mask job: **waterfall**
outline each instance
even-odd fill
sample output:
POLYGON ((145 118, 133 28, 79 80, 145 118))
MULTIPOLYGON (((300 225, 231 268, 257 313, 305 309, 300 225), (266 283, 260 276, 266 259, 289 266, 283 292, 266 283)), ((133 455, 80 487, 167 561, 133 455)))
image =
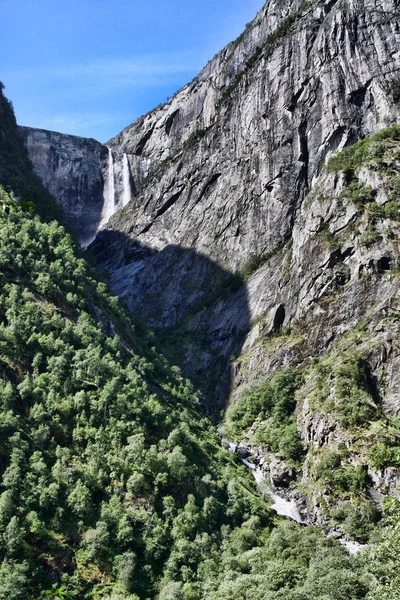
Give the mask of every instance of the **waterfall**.
POLYGON ((128 158, 126 152, 123 155, 123 206, 127 206, 125 205, 130 201, 131 195, 130 176, 128 158))
POLYGON ((361 544, 358 542, 342 538, 338 540, 342 546, 346 548, 350 555, 356 555, 364 549, 368 548, 371 546, 368 544, 361 544))
POLYGON ((110 147, 108 150, 108 193, 107 206, 109 213, 109 217, 111 217, 115 210, 115 194, 114 171, 114 166, 113 155, 110 147))
MULTIPOLYGON (((278 515, 285 516, 299 523, 303 524, 307 523, 307 519, 302 516, 296 503, 296 502, 287 500, 276 493, 268 484, 265 478, 262 470, 253 463, 243 458, 240 460, 246 467, 250 469, 257 483, 260 490, 266 495, 272 498, 275 502, 270 506, 278 515)), ((229 451, 235 453, 238 445, 234 443, 229 443, 229 451)))
MULTIPOLYGON (((260 467, 246 459, 241 458, 241 462, 250 470, 261 492, 273 499, 274 503, 271 505, 271 509, 275 511, 278 515, 284 516, 304 525, 308 524, 308 520, 307 516, 302 515, 296 502, 292 500, 288 500, 276 493, 276 491, 266 480, 264 472, 260 467)), ((337 539, 341 545, 345 547, 349 554, 356 555, 363 550, 371 546, 365 544, 361 544, 353 540, 349 540, 343 537, 337 539)), ((238 447, 238 443, 234 442, 229 442, 228 449, 232 453, 236 454, 238 447)), ((327 537, 336 537, 330 532, 326 532, 327 537)))
POLYGON ((104 201, 101 221, 99 225, 99 228, 103 226, 111 217, 115 211, 115 194, 114 171, 114 163, 113 156, 111 148, 108 148, 108 178, 107 185, 104 191, 104 201))
POLYGON ((261 469, 257 468, 253 464, 252 471, 253 475, 261 491, 273 499, 275 503, 270 506, 278 515, 285 516, 299 523, 303 524, 307 523, 307 519, 302 516, 296 503, 296 502, 287 500, 276 493, 268 484, 261 469))

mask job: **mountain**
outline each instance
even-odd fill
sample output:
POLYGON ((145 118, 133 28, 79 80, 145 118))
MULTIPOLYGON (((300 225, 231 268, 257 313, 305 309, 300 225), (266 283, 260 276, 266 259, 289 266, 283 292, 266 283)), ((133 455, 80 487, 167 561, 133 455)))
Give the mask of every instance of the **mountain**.
MULTIPOLYGON (((356 0, 306 1, 269 1, 237 40, 218 53, 195 79, 166 103, 142 117, 102 147, 90 140, 24 128, 23 133, 35 171, 47 182, 82 241, 88 241, 101 226, 87 253, 98 269, 108 271, 111 288, 132 315, 153 332, 154 352, 168 357, 194 384, 201 409, 220 425, 220 432, 242 458, 254 463, 256 474, 271 479, 280 495, 295 503, 307 523, 323 525, 330 533, 366 544, 381 532, 380 518, 384 509, 387 538, 356 564, 370 565, 357 574, 358 587, 339 588, 327 569, 324 584, 302 582, 287 589, 277 578, 241 558, 246 552, 242 545, 236 562, 225 557, 233 579, 198 591, 199 574, 175 571, 159 598, 323 598, 396 598, 395 567, 386 574, 376 567, 375 559, 393 566, 396 543, 396 499, 400 485, 399 370, 399 160, 400 152, 399 99, 399 1, 356 0), (195 580, 193 593, 186 585, 195 580)), ((273 549, 259 551, 248 548, 260 562, 272 560, 273 549)))
POLYGON ((258 458, 274 466, 274 454, 290 464, 281 467, 307 500, 310 519, 318 523, 330 518, 344 522, 350 510, 363 522, 363 503, 376 499, 378 507, 385 493, 395 493, 400 481, 398 469, 399 361, 397 318, 398 207, 397 202, 398 102, 397 3, 339 2, 268 2, 240 38, 219 53, 191 84, 182 89, 169 103, 157 109, 110 141, 110 148, 133 155, 136 172, 151 167, 146 179, 137 182, 134 198, 99 234, 90 249, 99 267, 108 269, 112 287, 130 309, 143 317, 159 334, 174 359, 203 390, 203 402, 213 415, 230 401, 226 431, 258 458), (274 419, 265 392, 269 380, 289 367, 303 374, 293 403, 274 419), (233 273, 233 291, 214 293, 215 276, 177 256, 174 247, 187 247, 233 273), (320 464, 326 460, 341 467, 347 478, 360 473, 359 503, 351 499, 350 482, 336 484, 320 464), (295 421, 300 438, 293 449, 279 447, 275 440, 292 434, 295 421))
MULTIPOLYGON (((399 508, 392 506, 380 531, 384 539, 363 564, 355 561, 339 543, 319 529, 285 522, 274 517, 250 474, 235 454, 222 448, 216 427, 205 417, 193 386, 153 346, 156 338, 122 308, 83 257, 74 240, 55 220, 48 224, 36 214, 41 208, 24 196, 18 198, 0 187, 0 441, 0 599, 5 600, 80 598, 96 600, 181 599, 228 600, 239 597, 297 600, 328 598, 382 598, 388 573, 398 590, 396 549, 399 535, 392 524, 399 508), (382 573, 383 556, 391 561, 382 573)), ((293 399, 292 373, 276 383, 272 404, 278 410, 293 399)), ((3 169, 5 180, 36 181, 38 194, 40 186, 26 163, 23 172, 16 163, 12 170, 3 169)), ((3 116, 0 122, 3 140, 22 143, 14 123, 3 116)), ((7 164, 6 154, 0 154, 1 165, 7 164)))

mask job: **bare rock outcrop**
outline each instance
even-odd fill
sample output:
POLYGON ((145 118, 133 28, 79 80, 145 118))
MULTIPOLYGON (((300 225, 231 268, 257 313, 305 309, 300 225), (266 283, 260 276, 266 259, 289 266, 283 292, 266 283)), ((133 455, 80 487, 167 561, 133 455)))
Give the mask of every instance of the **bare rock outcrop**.
POLYGON ((28 152, 35 171, 45 186, 53 195, 62 209, 66 221, 75 232, 83 245, 87 245, 94 239, 101 220, 104 201, 104 183, 103 172, 107 159, 107 148, 95 140, 38 129, 20 126, 20 131, 23 135, 28 152))

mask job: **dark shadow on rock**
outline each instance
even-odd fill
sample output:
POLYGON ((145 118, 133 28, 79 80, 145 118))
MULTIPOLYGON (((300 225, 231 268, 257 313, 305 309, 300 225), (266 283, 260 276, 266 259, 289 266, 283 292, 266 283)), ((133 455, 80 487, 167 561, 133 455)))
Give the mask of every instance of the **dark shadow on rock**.
POLYGON ((191 249, 175 245, 170 245, 158 251, 114 230, 103 230, 89 248, 89 253, 98 269, 107 271, 112 289, 120 298, 124 305, 141 319, 155 332, 156 345, 164 352, 173 363, 179 366, 186 377, 190 378, 201 393, 201 401, 206 411, 214 420, 218 419, 229 398, 232 378, 232 360, 239 356, 250 326, 247 288, 241 277, 228 271, 209 258, 191 249))

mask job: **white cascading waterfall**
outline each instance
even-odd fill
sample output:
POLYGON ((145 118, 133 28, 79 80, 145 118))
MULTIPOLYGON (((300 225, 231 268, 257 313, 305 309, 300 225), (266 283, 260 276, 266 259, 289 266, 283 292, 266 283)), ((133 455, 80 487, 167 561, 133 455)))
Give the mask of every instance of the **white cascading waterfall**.
POLYGON ((115 193, 114 170, 114 164, 113 155, 110 147, 108 150, 108 197, 107 206, 110 218, 115 211, 115 193))
POLYGON ((261 469, 256 467, 256 465, 242 458, 242 463, 251 470, 254 477, 261 491, 273 499, 275 503, 270 506, 276 513, 282 516, 285 516, 299 523, 305 524, 307 520, 301 515, 296 502, 287 500, 274 492, 274 491, 266 481, 263 473, 261 469))
MULTIPOLYGON (((308 522, 308 518, 300 513, 297 503, 286 499, 278 494, 276 492, 267 481, 264 473, 261 468, 247 460, 242 458, 241 462, 250 470, 262 493, 272 498, 274 502, 271 507, 277 514, 291 519, 305 526, 308 522)), ((344 537, 337 539, 341 545, 344 546, 351 555, 356 555, 363 550, 369 547, 369 545, 359 543, 353 540, 349 540, 344 537)), ((238 446, 236 442, 229 442, 229 451, 235 454, 238 446)), ((328 533, 327 536, 330 537, 332 533, 328 533)))
POLYGON ((272 498, 274 502, 271 507, 278 515, 285 516, 299 523, 304 524, 308 521, 300 513, 300 512, 296 502, 288 500, 277 494, 268 484, 261 469, 256 467, 252 472, 255 479, 262 492, 272 498))
POLYGON ((126 152, 123 155, 123 206, 127 205, 131 198, 131 193, 130 176, 128 158, 126 152))
POLYGON ((104 191, 104 201, 101 221, 99 225, 99 229, 103 225, 108 222, 108 221, 114 213, 116 209, 115 204, 115 193, 114 170, 114 163, 113 156, 111 148, 108 148, 108 178, 107 185, 104 191))

